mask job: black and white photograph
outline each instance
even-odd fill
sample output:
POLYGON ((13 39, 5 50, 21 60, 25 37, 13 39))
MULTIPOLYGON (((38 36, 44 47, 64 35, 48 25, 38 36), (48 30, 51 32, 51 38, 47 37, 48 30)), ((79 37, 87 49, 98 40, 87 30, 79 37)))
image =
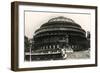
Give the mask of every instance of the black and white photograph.
POLYGON ((88 67, 97 66, 97 7, 95 6, 74 5, 62 4, 57 4, 41 3, 21 2, 15 2, 13 3, 12 4, 12 51, 11 49, 12 56, 11 60, 12 60, 11 64, 12 66, 12 70, 18 71, 31 70, 35 70, 52 69, 67 68, 84 67, 88 67))
POLYGON ((91 15, 87 13, 88 14, 82 13, 84 14, 76 13, 64 13, 44 12, 43 12, 25 11, 25 28, 24 45, 25 45, 24 48, 24 57, 25 61, 36 61, 49 60, 47 61, 54 60, 59 60, 76 59, 89 59, 91 57, 90 54, 91 50, 90 45, 91 38, 89 37, 91 36, 90 27, 91 24, 90 23, 91 19, 90 18, 91 15))

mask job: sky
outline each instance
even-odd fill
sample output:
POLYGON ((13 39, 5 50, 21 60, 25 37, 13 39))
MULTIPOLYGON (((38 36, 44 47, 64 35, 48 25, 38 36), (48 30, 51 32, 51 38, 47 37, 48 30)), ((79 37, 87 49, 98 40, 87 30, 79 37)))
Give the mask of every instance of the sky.
POLYGON ((55 17, 62 16, 67 17, 65 18, 70 18, 80 25, 85 31, 90 31, 90 28, 91 24, 90 26, 91 22, 90 24, 91 20, 91 15, 89 14, 80 14, 76 13, 78 14, 70 13, 60 13, 46 12, 38 12, 30 11, 26 11, 25 14, 25 30, 24 28, 25 32, 25 36, 29 37, 27 38, 32 38, 34 34, 35 31, 40 28, 41 25, 47 22, 51 19, 55 17))

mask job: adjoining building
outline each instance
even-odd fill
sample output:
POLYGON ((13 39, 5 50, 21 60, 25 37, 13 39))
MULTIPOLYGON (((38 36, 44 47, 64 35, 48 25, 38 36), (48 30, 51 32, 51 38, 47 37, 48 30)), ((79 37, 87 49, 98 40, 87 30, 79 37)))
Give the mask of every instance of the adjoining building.
POLYGON ((66 59, 67 57, 67 53, 70 52, 75 52, 88 50, 90 47, 90 41, 88 37, 87 39, 86 32, 83 28, 82 30, 82 27, 73 20, 72 19, 61 16, 58 17, 56 17, 51 19, 46 23, 45 23, 41 26, 40 27, 40 28, 35 31, 35 35, 33 37, 32 51, 32 55, 31 57, 33 61, 36 60, 51 60, 66 59))

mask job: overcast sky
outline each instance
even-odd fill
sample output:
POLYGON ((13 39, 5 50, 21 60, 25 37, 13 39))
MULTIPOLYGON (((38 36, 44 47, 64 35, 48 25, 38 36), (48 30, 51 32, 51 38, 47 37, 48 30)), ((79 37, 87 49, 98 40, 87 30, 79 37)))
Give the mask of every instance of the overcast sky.
POLYGON ((47 21, 55 17, 62 16, 69 18, 70 18, 80 25, 81 25, 82 28, 87 31, 90 31, 90 26, 91 22, 90 24, 91 20, 91 17, 90 16, 92 15, 88 14, 79 14, 65 13, 55 13, 41 12, 25 12, 25 36, 29 37, 27 38, 32 38, 34 34, 35 30, 38 30, 36 29, 40 28, 40 26, 44 23, 49 22, 47 21))

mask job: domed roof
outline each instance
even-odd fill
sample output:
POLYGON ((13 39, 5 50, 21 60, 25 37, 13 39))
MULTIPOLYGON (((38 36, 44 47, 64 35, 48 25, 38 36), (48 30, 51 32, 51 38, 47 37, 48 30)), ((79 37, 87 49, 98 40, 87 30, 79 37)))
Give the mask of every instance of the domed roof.
POLYGON ((50 27, 59 27, 57 26, 64 27, 72 26, 80 28, 82 27, 76 23, 75 22, 75 21, 69 18, 64 17, 62 16, 58 16, 60 17, 56 17, 51 19, 46 23, 45 23, 39 28, 50 27))
POLYGON ((74 22, 74 20, 72 20, 72 19, 61 16, 57 17, 51 19, 46 23, 44 23, 44 24, 40 26, 40 28, 35 31, 35 34, 37 34, 41 32, 54 31, 73 31, 85 33, 85 32, 81 27, 80 25, 74 22))
POLYGON ((68 22, 75 23, 72 19, 61 16, 57 17, 56 17, 49 20, 48 22, 52 22, 59 21, 68 22))

